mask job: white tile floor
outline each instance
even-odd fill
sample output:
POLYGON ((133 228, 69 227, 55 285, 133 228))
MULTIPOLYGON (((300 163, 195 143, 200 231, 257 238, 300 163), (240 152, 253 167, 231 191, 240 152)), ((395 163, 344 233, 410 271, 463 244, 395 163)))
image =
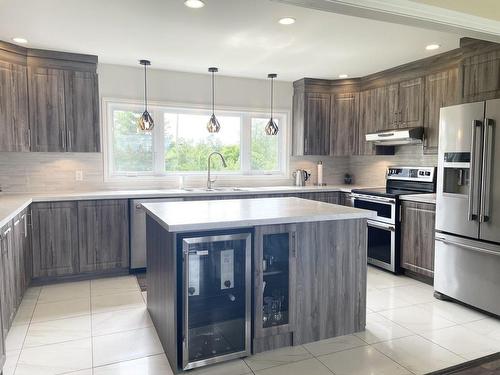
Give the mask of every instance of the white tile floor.
MULTIPOLYGON (((376 375, 423 374, 500 351, 500 321, 463 306, 434 299, 432 287, 403 276, 395 276, 370 266, 368 270, 367 323, 366 330, 355 334, 259 354, 245 359, 191 371, 195 375, 241 375, 245 374, 268 375, 340 375, 363 374, 376 375)), ((172 373, 146 308, 147 292, 141 293, 135 276, 61 284, 28 289, 7 338, 7 360, 4 375, 54 375, 58 374, 87 375, 171 375, 172 373)))

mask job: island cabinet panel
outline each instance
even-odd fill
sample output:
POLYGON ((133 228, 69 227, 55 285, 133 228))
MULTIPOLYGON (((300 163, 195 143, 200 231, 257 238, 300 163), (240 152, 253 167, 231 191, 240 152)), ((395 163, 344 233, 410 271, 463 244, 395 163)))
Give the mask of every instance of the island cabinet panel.
POLYGON ((357 129, 358 123, 358 110, 359 94, 357 93, 341 93, 332 95, 332 101, 330 139, 330 155, 335 156, 348 156, 353 155, 356 153, 358 145, 358 133, 357 129))
POLYGON ((273 349, 285 345, 290 345, 289 341, 295 325, 294 312, 295 301, 296 249, 296 239, 295 224, 288 225, 275 225, 256 227, 254 238, 254 332, 254 352, 259 348, 273 349), (262 339, 269 336, 273 336, 268 339, 262 339))
POLYGON ((128 269, 129 263, 129 247, 128 204, 127 200, 102 200, 97 201, 78 201, 78 234, 79 272, 90 272, 97 271, 114 270, 122 268, 128 269))
POLYGON ((451 69, 427 75, 425 79, 424 123, 424 152, 431 154, 437 153, 438 149, 439 133, 439 122, 440 108, 452 105, 459 104, 460 99, 459 90, 459 68, 453 68, 451 69))
POLYGON ((360 331, 364 329, 366 321, 366 236, 359 233, 367 233, 366 220, 362 219, 350 220, 302 223, 296 225, 296 244, 297 248, 295 290, 296 288, 295 307, 295 323, 293 333, 293 344, 296 345, 342 335, 360 331))
POLYGON ((466 57, 462 64, 462 75, 463 83, 462 98, 464 102, 472 102, 492 99, 500 97, 500 50, 497 46, 495 49, 489 48, 489 50, 466 57))
POLYGON ((34 203, 32 206, 32 231, 33 253, 33 278, 72 275, 78 273, 79 269, 78 264, 79 260, 78 247, 78 223, 77 206, 76 202, 52 202, 48 203, 34 203))
POLYGON ((435 205, 424 203, 406 201, 402 201, 401 210, 401 267, 410 271, 429 277, 433 277, 434 273, 434 265, 435 211, 435 205))
MULTIPOLYGON (((11 151, 19 152, 24 151, 29 151, 30 146, 28 112, 27 75, 27 70, 26 66, 5 61, 0 61, 0 152, 11 151)), ((0 59, 2 58, 0 52, 0 59)))

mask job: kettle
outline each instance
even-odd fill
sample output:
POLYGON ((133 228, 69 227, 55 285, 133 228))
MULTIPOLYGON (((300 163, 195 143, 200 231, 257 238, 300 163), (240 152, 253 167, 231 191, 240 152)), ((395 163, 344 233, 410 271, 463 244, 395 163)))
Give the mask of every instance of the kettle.
POLYGON ((310 173, 309 173, 305 170, 299 169, 295 171, 292 174, 295 179, 295 186, 304 186, 306 185, 306 181, 310 178, 310 173))

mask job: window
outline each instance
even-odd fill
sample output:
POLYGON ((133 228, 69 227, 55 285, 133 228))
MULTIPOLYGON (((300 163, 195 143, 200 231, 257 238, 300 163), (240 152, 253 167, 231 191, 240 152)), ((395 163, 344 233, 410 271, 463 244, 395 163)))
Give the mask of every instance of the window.
POLYGON ((217 111, 216 115, 221 125, 219 133, 212 134, 207 132, 206 125, 211 113, 208 109, 202 108, 155 106, 148 109, 155 121, 155 128, 150 132, 142 132, 137 129, 137 121, 143 110, 141 103, 116 102, 104 100, 107 115, 106 124, 106 162, 107 174, 111 177, 134 176, 155 176, 162 177, 171 175, 206 174, 208 155, 215 150, 224 155, 228 168, 224 168, 218 159, 214 159, 213 170, 220 175, 254 175, 258 176, 273 175, 285 176, 287 165, 287 117, 285 113, 275 113, 275 119, 280 129, 278 136, 268 136, 265 132, 265 127, 269 119, 267 113, 254 111, 226 110, 217 111))

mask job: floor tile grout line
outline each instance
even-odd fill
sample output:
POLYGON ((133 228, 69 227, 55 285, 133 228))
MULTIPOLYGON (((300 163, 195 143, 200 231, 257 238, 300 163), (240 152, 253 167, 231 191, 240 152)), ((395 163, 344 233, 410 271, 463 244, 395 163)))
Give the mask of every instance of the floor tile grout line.
POLYGON ((156 353, 143 356, 135 358, 131 358, 119 361, 112 362, 101 365, 98 365, 94 367, 91 368, 94 369, 95 369, 104 367, 117 364, 139 360, 145 358, 153 357, 161 355, 166 355, 164 351, 160 353, 156 353))
MULTIPOLYGON (((374 350, 388 358, 392 361, 398 364, 398 365, 402 367, 406 370, 415 375, 416 373, 411 370, 401 363, 396 360, 385 353, 379 350, 375 347, 372 345, 369 346, 374 349, 374 350)), ((410 336, 405 336, 408 337, 412 337, 410 336)), ((378 344, 380 344, 379 342, 378 344)))

